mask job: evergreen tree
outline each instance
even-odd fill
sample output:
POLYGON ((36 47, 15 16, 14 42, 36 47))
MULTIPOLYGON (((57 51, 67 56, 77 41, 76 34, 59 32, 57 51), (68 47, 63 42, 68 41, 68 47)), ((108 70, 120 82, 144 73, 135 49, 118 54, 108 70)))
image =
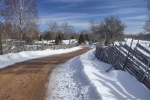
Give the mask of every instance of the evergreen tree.
POLYGON ((71 36, 71 39, 75 39, 74 36, 71 36))
POLYGON ((62 35, 60 34, 58 35, 59 43, 63 42, 62 41, 62 35))
POLYGON ((39 36, 39 41, 43 40, 42 39, 42 35, 39 36))
POLYGON ((89 37, 86 33, 85 35, 85 41, 88 41, 89 43, 89 37))
POLYGON ((85 39, 83 35, 81 34, 80 34, 78 43, 80 44, 85 43, 85 39))
POLYGON ((63 33, 62 36, 62 40, 65 40, 64 35, 63 33))
POLYGON ((78 43, 81 44, 81 34, 79 37, 78 43))
POLYGON ((42 39, 42 35, 39 35, 38 40, 39 41, 43 40, 42 39))
POLYGON ((82 37, 82 43, 85 43, 85 38, 83 34, 82 37))
POLYGON ((55 44, 58 45, 59 44, 59 40, 57 36, 56 36, 55 40, 55 44))
POLYGON ((45 40, 51 40, 52 38, 49 32, 46 32, 43 38, 45 40))

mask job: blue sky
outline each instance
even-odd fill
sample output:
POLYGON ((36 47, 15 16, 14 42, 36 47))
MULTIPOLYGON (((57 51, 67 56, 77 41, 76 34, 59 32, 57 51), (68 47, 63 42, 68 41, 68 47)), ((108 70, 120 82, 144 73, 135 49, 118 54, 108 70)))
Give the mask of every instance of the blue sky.
POLYGON ((38 0, 38 7, 40 20, 39 24, 39 28, 41 31, 48 30, 48 26, 45 24, 47 20, 53 20, 60 24, 66 21, 67 22, 73 26, 76 31, 79 31, 85 29, 89 29, 89 20, 93 19, 96 21, 102 21, 104 18, 109 16, 110 15, 114 15, 119 17, 127 26, 127 27, 124 32, 128 34, 132 33, 135 34, 141 32, 143 32, 143 26, 145 23, 145 21, 149 12, 146 7, 147 5, 146 0, 38 0))

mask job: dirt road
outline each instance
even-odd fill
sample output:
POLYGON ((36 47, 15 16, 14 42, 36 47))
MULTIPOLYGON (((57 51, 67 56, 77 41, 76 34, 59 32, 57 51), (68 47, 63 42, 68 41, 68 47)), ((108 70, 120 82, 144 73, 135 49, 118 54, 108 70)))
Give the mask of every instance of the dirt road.
POLYGON ((15 64, 0 70, 0 100, 43 100, 46 93, 46 87, 45 85, 48 80, 51 70, 59 64, 63 63, 74 57, 82 54, 90 50, 90 48, 84 48, 82 49, 74 52, 48 57, 32 60, 27 61, 20 63, 15 64))

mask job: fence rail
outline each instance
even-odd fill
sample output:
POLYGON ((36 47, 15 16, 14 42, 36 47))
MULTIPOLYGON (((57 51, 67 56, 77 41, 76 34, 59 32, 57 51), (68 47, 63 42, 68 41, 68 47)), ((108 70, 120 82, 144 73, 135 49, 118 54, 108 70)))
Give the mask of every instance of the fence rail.
POLYGON ((122 70, 127 71, 132 75, 139 81, 145 85, 149 90, 150 88, 150 51, 138 43, 137 43, 135 48, 134 49, 129 46, 126 44, 121 44, 121 43, 118 45, 112 45, 107 47, 103 47, 99 45, 97 45, 95 54, 96 58, 102 61, 113 65, 111 66, 113 67, 117 70, 122 70))
MULTIPOLYGON (((66 45, 62 44, 64 45, 25 45, 21 47, 21 50, 18 49, 18 46, 3 46, 2 49, 2 54, 13 53, 15 53, 23 51, 34 51, 39 50, 52 49, 52 50, 61 49, 71 48, 76 46, 76 44, 70 44, 66 45)), ((1 53, 1 49, 0 51, 1 53)))

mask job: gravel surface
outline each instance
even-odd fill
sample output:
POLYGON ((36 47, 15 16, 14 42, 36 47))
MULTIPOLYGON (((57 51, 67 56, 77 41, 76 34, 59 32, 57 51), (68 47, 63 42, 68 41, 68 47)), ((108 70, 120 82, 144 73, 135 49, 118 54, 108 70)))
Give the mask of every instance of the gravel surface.
POLYGON ((27 61, 15 64, 16 65, 12 65, 3 69, 0 69, 0 100, 43 100, 46 94, 47 87, 46 84, 48 82, 48 78, 50 74, 52 69, 56 67, 58 65, 65 62, 74 57, 82 54, 90 50, 92 48, 89 48, 85 47, 85 48, 78 50, 74 52, 63 54, 53 56, 37 59, 27 61))

